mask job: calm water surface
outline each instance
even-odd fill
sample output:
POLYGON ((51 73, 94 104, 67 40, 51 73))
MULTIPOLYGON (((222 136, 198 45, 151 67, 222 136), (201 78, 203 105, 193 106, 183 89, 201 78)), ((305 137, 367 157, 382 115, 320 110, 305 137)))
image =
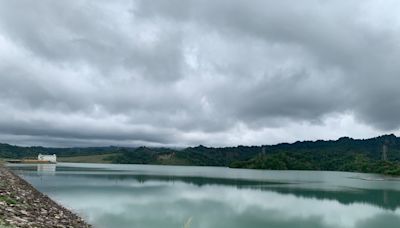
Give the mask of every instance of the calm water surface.
POLYGON ((333 172, 305 171, 263 171, 208 167, 190 167, 168 166, 88 164, 60 163, 56 165, 12 165, 12 169, 38 189, 63 205, 75 211, 96 227, 122 228, 126 227, 149 228, 181 228, 186 223, 189 228, 303 228, 378 228, 398 228, 400 224, 400 179, 368 174, 333 172))

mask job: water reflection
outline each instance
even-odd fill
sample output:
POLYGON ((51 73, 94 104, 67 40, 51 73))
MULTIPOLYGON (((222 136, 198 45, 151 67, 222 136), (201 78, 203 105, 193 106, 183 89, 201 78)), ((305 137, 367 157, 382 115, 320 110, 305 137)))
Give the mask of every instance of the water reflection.
MULTIPOLYGON (((208 176, 165 175, 165 172, 147 174, 143 169, 133 170, 129 173, 114 170, 98 169, 94 171, 74 169, 59 172, 58 168, 55 176, 43 176, 37 172, 25 168, 19 171, 28 181, 60 202, 86 216, 90 222, 98 227, 138 227, 142 228, 163 227, 180 227, 191 218, 191 228, 230 227, 228 228, 295 227, 347 228, 354 227, 397 227, 400 222, 400 189, 398 180, 382 181, 368 181, 352 178, 355 174, 331 173, 309 173, 308 178, 287 178, 291 175, 285 172, 280 179, 272 176, 280 173, 268 174, 263 180, 228 178, 216 174, 214 178, 208 176)), ((255 172, 253 176, 260 175, 255 172)))
POLYGON ((40 174, 51 175, 55 175, 56 169, 56 164, 37 164, 37 172, 40 174))

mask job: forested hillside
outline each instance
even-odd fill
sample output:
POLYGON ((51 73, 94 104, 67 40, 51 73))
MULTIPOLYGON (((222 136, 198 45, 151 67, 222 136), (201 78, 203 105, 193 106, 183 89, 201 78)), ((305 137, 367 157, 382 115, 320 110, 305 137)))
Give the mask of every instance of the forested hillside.
POLYGON ((80 148, 55 148, 33 147, 19 147, 6 144, 0 144, 0 157, 7 158, 19 158, 36 157, 38 153, 50 154, 54 153, 61 157, 103 154, 110 154, 105 160, 113 163, 148 164, 181 165, 218 166, 226 166, 237 168, 269 169, 280 170, 326 170, 349 171, 368 172, 390 174, 400 174, 400 139, 394 135, 387 135, 374 138, 358 140, 346 137, 335 140, 325 141, 321 140, 297 142, 292 144, 284 143, 275 145, 255 146, 244 146, 215 148, 202 146, 190 147, 183 149, 159 148, 142 147, 134 148, 106 147, 80 148), (387 161, 382 161, 382 153, 384 144, 387 148, 387 161))
MULTIPOLYGON (((56 154, 61 157, 80 156, 91 155, 104 154, 115 153, 121 149, 118 147, 98 147, 76 148, 57 148, 35 147, 22 147, 6 144, 0 144, 0 158, 13 159, 32 158, 36 158, 39 153, 46 154, 56 154)), ((134 151, 134 148, 130 148, 129 151, 134 151)))

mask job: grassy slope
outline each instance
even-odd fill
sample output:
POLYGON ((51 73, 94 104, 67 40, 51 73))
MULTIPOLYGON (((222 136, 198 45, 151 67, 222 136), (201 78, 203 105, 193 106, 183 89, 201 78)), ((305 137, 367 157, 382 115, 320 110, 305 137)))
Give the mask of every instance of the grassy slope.
POLYGON ((120 155, 119 153, 112 153, 108 154, 93 155, 81 156, 63 157, 59 157, 56 159, 60 162, 64 162, 83 163, 111 163, 111 159, 112 157, 120 155))
POLYGON ((179 158, 174 155, 175 156, 167 157, 169 158, 164 158, 160 156, 158 156, 157 161, 153 163, 155 164, 164 165, 184 165, 189 166, 187 165, 192 165, 191 162, 185 159, 179 158))

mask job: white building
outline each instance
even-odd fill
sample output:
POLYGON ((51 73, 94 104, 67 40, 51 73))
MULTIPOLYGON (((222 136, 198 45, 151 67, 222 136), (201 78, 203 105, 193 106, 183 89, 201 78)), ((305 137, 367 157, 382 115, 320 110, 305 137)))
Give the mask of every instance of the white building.
POLYGON ((57 161, 56 154, 50 155, 45 155, 39 154, 38 156, 38 160, 41 161, 47 161, 52 163, 56 163, 57 161))

